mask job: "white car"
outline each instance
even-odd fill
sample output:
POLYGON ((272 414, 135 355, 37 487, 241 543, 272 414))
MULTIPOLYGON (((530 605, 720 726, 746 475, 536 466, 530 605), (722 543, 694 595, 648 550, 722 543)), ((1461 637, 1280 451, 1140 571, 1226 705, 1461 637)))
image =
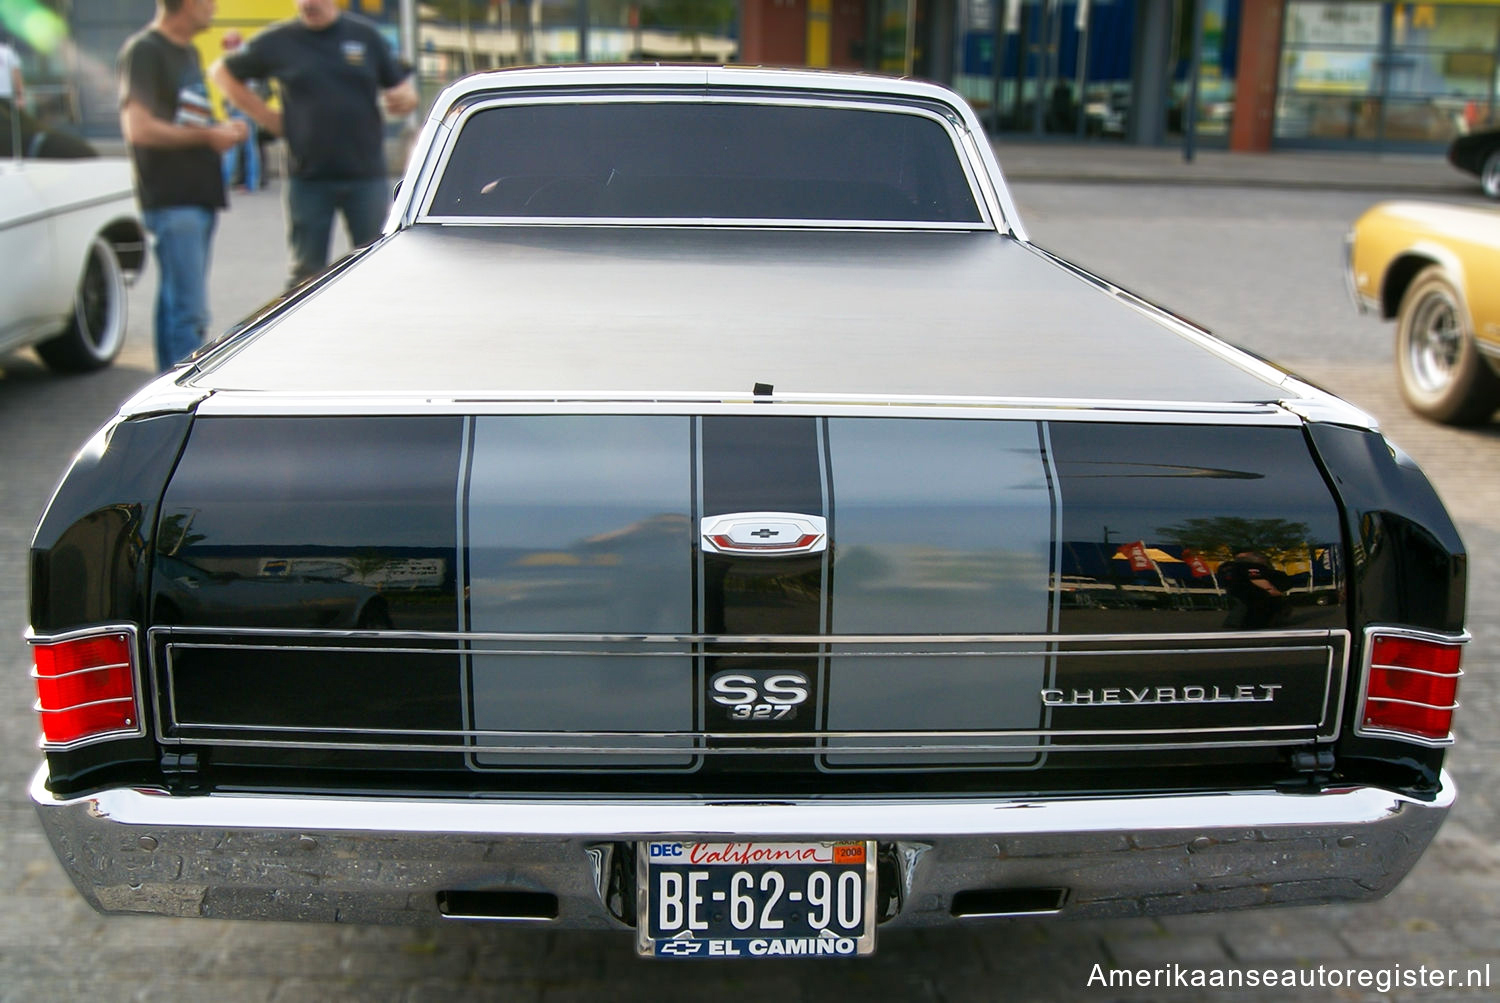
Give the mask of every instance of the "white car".
POLYGON ((132 185, 129 162, 121 158, 46 160, 12 158, 0 160, 0 261, 7 263, 0 270, 0 354, 31 345, 52 370, 87 371, 110 364, 122 348, 127 328, 126 279, 133 278, 144 268, 146 239, 132 185))

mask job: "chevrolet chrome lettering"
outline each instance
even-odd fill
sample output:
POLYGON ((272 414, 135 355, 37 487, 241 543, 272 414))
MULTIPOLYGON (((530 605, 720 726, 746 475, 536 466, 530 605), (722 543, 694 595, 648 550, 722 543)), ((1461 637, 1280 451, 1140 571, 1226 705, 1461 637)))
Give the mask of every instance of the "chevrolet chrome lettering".
POLYGON ((1110 705, 1232 703, 1269 703, 1275 701, 1277 692, 1283 688, 1283 684, 1239 684, 1231 686, 1206 685, 1131 688, 1127 686, 1092 689, 1075 689, 1070 692, 1058 689, 1045 689, 1040 691, 1042 703, 1047 706, 1106 706, 1110 705))

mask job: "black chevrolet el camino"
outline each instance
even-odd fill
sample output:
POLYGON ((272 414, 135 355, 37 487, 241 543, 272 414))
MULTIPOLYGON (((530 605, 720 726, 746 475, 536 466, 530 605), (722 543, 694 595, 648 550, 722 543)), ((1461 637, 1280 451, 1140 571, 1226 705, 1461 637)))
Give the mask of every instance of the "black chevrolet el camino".
POLYGON ((443 92, 421 134, 383 239, 263 311, 128 402, 80 453, 42 518, 31 552, 31 633, 46 760, 31 789, 47 834, 83 896, 102 912, 401 924, 480 918, 632 932, 641 954, 676 957, 867 954, 880 930, 1020 915, 1107 917, 1369 899, 1390 891, 1427 845, 1455 798, 1442 764, 1460 675, 1466 555, 1428 480, 1361 412, 1030 243, 975 114, 949 90, 909 81, 755 68, 534 68, 469 77, 443 92))

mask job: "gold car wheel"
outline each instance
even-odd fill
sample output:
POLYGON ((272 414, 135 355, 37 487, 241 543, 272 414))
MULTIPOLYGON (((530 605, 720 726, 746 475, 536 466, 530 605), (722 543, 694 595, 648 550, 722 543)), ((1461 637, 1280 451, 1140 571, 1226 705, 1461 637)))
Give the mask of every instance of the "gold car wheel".
POLYGON ((1500 380, 1477 352, 1469 327, 1466 308, 1458 291, 1441 268, 1434 265, 1420 272, 1402 298, 1397 327, 1397 363, 1403 397, 1414 411, 1431 419, 1452 424, 1473 424, 1485 421, 1500 403, 1500 380))

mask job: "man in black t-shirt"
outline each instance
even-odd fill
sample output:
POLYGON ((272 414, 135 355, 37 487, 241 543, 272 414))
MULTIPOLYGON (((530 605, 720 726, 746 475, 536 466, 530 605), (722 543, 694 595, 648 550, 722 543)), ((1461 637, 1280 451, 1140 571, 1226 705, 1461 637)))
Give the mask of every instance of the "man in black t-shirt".
POLYGON ((219 156, 247 136, 244 123, 215 123, 193 37, 209 27, 215 11, 215 0, 159 0, 154 21, 125 42, 119 56, 121 127, 133 161, 136 186, 146 227, 152 235, 159 271, 154 326, 157 365, 163 372, 202 344, 208 321, 207 272, 217 211, 226 205, 219 156))
POLYGON ((415 109, 417 100, 410 74, 372 24, 356 16, 341 13, 334 0, 297 0, 298 17, 271 25, 237 51, 218 60, 209 74, 228 99, 269 132, 285 137, 290 157, 287 202, 293 285, 326 267, 335 211, 342 214, 353 246, 369 244, 378 237, 392 200, 384 155, 384 126, 376 99, 381 99, 388 114, 401 117, 415 109), (275 79, 280 91, 282 112, 274 111, 245 85, 246 79, 275 79))

